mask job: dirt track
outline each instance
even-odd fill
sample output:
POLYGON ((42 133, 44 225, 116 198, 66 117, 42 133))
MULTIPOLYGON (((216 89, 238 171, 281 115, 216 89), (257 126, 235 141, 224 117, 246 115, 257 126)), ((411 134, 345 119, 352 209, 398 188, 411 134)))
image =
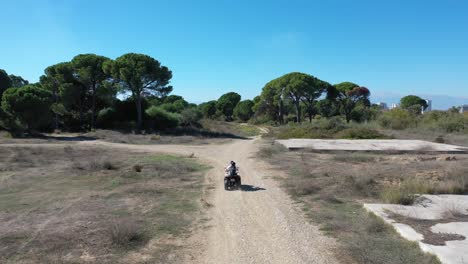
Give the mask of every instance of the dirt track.
POLYGON ((192 239, 196 242, 194 248, 190 249, 186 261, 190 263, 337 263, 332 251, 335 244, 333 240, 322 235, 316 226, 309 224, 294 205, 291 199, 279 188, 274 180, 270 179, 276 173, 255 157, 259 145, 256 140, 234 140, 230 143, 221 145, 185 146, 181 145, 134 145, 110 143, 99 141, 85 141, 77 143, 84 145, 103 145, 120 148, 153 152, 163 152, 187 155, 193 154, 210 164, 213 168, 209 171, 207 180, 214 188, 206 198, 208 202, 213 205, 209 210, 210 228, 198 231, 192 239), (240 168, 243 186, 243 191, 224 191, 223 186, 223 167, 231 160, 235 160, 240 168))

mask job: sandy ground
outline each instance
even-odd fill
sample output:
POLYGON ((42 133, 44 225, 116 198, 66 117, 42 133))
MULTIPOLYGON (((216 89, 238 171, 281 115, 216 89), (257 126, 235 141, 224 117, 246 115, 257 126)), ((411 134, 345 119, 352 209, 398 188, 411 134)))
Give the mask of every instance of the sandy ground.
MULTIPOLYGON (((307 222, 300 210, 287 195, 279 187, 271 177, 279 174, 269 169, 267 165, 254 158, 259 147, 255 140, 234 140, 228 144, 218 145, 193 146, 179 145, 134 145, 104 142, 100 141, 83 141, 70 144, 91 145, 100 145, 146 152, 162 152, 186 155, 194 155, 208 163, 213 167, 208 174, 207 183, 214 187, 206 197, 206 202, 212 205, 208 212, 210 219, 209 228, 196 231, 191 241, 192 246, 185 257, 187 263, 338 263, 333 254, 336 244, 332 239, 321 234, 317 227, 307 222), (235 160, 240 168, 243 187, 241 191, 225 191, 223 187, 223 169, 230 160, 235 160)), ((45 145, 53 147, 54 143, 45 145)), ((21 146, 21 144, 11 144, 15 146, 21 146)), ((58 145, 63 148, 63 143, 58 145)))
POLYGON ((324 139, 290 139, 286 140, 278 140, 276 141, 289 149, 302 149, 306 148, 321 151, 333 151, 337 150, 352 151, 384 151, 407 152, 431 152, 454 153, 464 153, 468 152, 468 148, 453 145, 436 143, 419 140, 355 140, 337 139, 339 140, 331 139, 330 140, 324 139))
POLYGON ((464 195, 423 195, 423 202, 411 206, 407 206, 392 204, 365 204, 364 207, 378 216, 391 225, 405 238, 409 240, 418 242, 422 250, 435 254, 443 263, 452 264, 468 264, 468 239, 448 241, 443 245, 432 245, 427 243, 423 243, 424 236, 416 231, 413 227, 395 220, 388 213, 392 213, 416 219, 429 220, 434 220, 434 225, 432 225, 430 231, 435 234, 439 233, 456 234, 468 237, 468 223, 465 219, 462 221, 442 221, 441 219, 447 218, 447 213, 452 214, 456 213, 465 214, 468 212, 468 196, 464 195))

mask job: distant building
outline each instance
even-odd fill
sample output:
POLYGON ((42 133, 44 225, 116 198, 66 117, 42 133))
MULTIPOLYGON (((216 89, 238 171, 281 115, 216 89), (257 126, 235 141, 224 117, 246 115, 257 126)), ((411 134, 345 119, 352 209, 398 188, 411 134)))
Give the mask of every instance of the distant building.
POLYGON ((401 106, 397 103, 392 103, 390 107, 390 109, 393 109, 398 108, 401 106))
POLYGON ((421 109, 422 114, 423 113, 432 111, 432 100, 427 99, 423 99, 426 101, 427 106, 424 110, 424 108, 421 109))
POLYGON ((461 106, 460 107, 460 113, 468 113, 468 104, 466 104, 461 106))
POLYGON ((388 110, 388 106, 387 103, 383 102, 378 102, 377 105, 383 110, 388 110))

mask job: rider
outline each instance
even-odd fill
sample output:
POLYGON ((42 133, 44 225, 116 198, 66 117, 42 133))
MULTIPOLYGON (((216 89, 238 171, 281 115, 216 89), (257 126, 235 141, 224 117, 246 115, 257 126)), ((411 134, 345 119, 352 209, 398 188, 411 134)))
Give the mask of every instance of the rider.
POLYGON ((237 170, 236 163, 234 161, 230 161, 230 162, 226 168, 225 170, 226 174, 226 176, 229 176, 229 171, 230 173, 231 169, 234 169, 236 176, 237 174, 237 170))

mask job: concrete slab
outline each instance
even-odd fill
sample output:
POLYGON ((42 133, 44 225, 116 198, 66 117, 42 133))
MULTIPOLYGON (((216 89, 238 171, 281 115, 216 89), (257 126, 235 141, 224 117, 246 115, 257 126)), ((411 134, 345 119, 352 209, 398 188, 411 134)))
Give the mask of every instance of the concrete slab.
POLYGON ((275 140, 290 150, 307 149, 321 151, 379 151, 402 152, 428 152, 451 153, 455 154, 458 153, 468 153, 468 149, 460 146, 436 143, 419 140, 357 140, 334 139, 289 139, 285 140, 275 140))
MULTIPOLYGON (((389 204, 365 204, 364 208, 380 217, 386 222, 392 225, 401 236, 409 240, 418 242, 422 250, 435 254, 443 263, 454 264, 468 264, 468 239, 449 241, 444 246, 432 245, 421 242, 424 238, 424 236, 415 231, 411 226, 397 222, 389 217, 390 212, 400 215, 418 219, 435 220, 442 219, 448 214, 457 212, 461 214, 468 214, 468 195, 423 195, 421 197, 423 202, 412 206, 408 206, 389 204)), ((461 235, 468 238, 468 222, 450 222, 436 224, 430 228, 433 233, 445 233, 461 235)))

